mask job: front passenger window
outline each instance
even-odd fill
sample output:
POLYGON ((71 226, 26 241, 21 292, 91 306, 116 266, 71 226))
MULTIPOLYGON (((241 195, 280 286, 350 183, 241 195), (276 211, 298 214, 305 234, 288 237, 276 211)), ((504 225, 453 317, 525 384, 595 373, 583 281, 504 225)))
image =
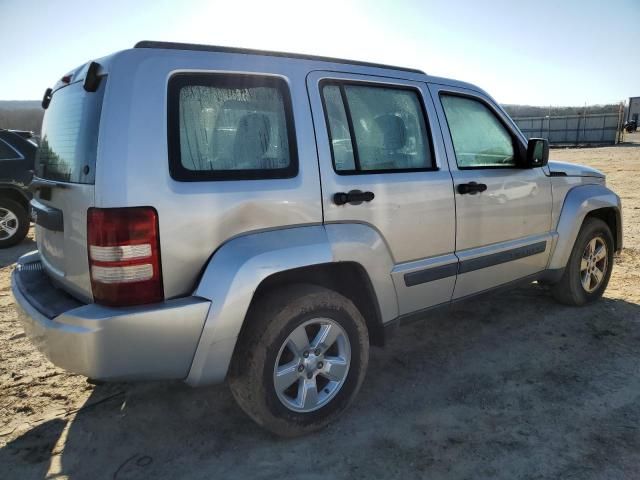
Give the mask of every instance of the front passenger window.
POLYGON ((512 138, 510 134, 492 111, 482 102, 466 97, 451 95, 442 95, 441 100, 450 132, 455 152, 458 168, 516 167, 516 158, 512 138))

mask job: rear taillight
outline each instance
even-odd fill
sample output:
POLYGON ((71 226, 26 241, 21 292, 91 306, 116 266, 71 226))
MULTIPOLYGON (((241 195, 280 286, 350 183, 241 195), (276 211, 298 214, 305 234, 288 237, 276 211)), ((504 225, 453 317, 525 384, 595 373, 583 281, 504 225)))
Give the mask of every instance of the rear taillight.
POLYGON ((96 303, 113 306, 125 306, 158 302, 163 300, 163 289, 160 263, 158 219, 155 209, 148 207, 135 207, 131 208, 90 208, 87 217, 87 230, 89 261, 93 297, 96 303))

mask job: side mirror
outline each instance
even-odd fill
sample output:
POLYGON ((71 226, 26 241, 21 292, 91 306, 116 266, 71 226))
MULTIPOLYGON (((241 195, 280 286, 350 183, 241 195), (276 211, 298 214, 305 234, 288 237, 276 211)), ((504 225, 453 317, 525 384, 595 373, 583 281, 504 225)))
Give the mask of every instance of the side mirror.
POLYGON ((530 138, 528 142, 526 158, 526 168, 542 167, 547 165, 549 156, 549 143, 547 139, 537 138, 530 138))

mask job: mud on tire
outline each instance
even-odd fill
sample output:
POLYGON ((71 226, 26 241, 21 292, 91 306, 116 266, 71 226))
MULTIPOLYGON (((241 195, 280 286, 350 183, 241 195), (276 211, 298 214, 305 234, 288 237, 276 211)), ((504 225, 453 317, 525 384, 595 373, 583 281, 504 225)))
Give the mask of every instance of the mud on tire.
POLYGON ((233 357, 228 382, 234 397, 241 408, 259 424, 277 435, 291 437, 305 434, 322 428, 337 418, 354 400, 365 377, 369 353, 369 340, 365 321, 358 310, 350 300, 334 291, 314 285, 294 285, 271 291, 255 301, 246 320, 246 324, 233 357), (325 395, 323 404, 319 394, 317 408, 303 408, 303 403, 296 407, 300 392, 276 389, 276 369, 280 368, 278 362, 300 369, 299 378, 291 370, 294 380, 290 388, 304 388, 306 375, 317 381, 317 392, 325 395), (327 378, 339 378, 331 372, 326 379, 321 370, 313 371, 312 361, 318 360, 317 365, 336 357, 339 347, 333 347, 341 339, 343 351, 348 347, 349 360, 347 370, 338 389, 321 386, 320 381, 328 382, 327 378), (331 347, 320 342, 316 357, 312 344, 325 324, 335 327, 333 334, 341 334, 331 347), (310 349, 295 347, 304 340, 292 343, 290 336, 302 330, 307 333, 310 349), (299 355, 286 351, 285 345, 291 345, 292 351, 299 351, 299 355), (318 322, 318 331, 312 330, 318 322))

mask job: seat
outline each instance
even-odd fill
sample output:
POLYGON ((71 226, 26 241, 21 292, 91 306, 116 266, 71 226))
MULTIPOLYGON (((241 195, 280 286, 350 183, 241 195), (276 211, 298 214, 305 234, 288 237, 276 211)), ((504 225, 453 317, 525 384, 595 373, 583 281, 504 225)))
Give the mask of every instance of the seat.
POLYGON ((396 114, 386 114, 375 117, 375 123, 382 133, 383 137, 383 149, 390 151, 396 151, 402 149, 406 143, 406 127, 402 118, 396 114))
POLYGON ((239 121, 235 136, 233 150, 233 157, 234 169, 262 169, 269 168, 268 161, 265 157, 270 145, 270 122, 267 115, 258 113, 251 113, 243 116, 239 121))
POLYGON ((407 140, 407 129, 404 121, 400 115, 390 113, 377 116, 374 120, 376 125, 382 134, 382 149, 381 154, 382 162, 386 168, 409 168, 409 155, 400 151, 406 146, 407 140))

